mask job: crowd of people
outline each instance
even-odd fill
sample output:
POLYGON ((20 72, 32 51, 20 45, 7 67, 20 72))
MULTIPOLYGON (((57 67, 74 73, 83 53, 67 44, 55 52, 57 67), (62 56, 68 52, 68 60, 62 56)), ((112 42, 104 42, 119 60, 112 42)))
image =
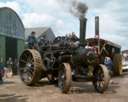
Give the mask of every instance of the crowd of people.
POLYGON ((1 57, 0 62, 0 84, 4 83, 3 82, 3 79, 7 78, 11 78, 13 75, 17 74, 18 66, 18 60, 16 59, 13 60, 10 56, 7 61, 4 63, 3 59, 1 57))

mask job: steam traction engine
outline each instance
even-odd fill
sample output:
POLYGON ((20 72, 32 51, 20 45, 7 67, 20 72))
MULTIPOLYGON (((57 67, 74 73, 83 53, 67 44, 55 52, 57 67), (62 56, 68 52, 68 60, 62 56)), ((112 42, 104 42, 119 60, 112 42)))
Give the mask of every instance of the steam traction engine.
POLYGON ((95 49, 86 45, 85 38, 85 33, 86 19, 81 17, 80 22, 80 37, 79 39, 73 35, 69 37, 66 36, 62 37, 57 37, 52 43, 48 42, 45 39, 44 43, 40 44, 40 46, 38 50, 32 49, 27 49, 21 54, 19 62, 19 69, 21 80, 27 85, 32 85, 36 83, 41 79, 45 77, 47 77, 49 81, 55 81, 55 79, 58 83, 58 87, 62 90, 63 93, 67 93, 69 90, 71 86, 72 80, 75 81, 84 81, 88 80, 92 82, 97 92, 103 93, 106 89, 108 86, 110 77, 109 74, 108 70, 106 66, 102 64, 100 64, 100 61, 95 49))

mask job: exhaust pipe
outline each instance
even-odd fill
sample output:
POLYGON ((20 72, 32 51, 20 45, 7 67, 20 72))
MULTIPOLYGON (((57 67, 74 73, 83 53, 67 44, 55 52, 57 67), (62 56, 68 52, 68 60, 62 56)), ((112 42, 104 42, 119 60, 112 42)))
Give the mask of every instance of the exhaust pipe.
POLYGON ((95 37, 98 38, 99 38, 99 16, 95 16, 95 37))
POLYGON ((79 35, 80 40, 80 44, 84 46, 85 44, 86 31, 86 25, 87 19, 83 17, 82 17, 78 20, 80 20, 80 37, 79 35))
POLYGON ((98 46, 98 53, 100 56, 101 51, 100 50, 100 40, 99 27, 99 16, 95 16, 95 38, 97 38, 98 46))

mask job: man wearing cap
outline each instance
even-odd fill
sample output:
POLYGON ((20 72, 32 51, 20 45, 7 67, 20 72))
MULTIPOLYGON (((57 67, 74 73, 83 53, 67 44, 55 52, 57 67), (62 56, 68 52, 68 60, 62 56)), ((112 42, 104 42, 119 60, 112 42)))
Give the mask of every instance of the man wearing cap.
POLYGON ((30 36, 29 36, 27 40, 28 44, 28 46, 30 49, 37 48, 37 43, 38 45, 37 39, 35 35, 36 33, 33 31, 32 31, 30 36))

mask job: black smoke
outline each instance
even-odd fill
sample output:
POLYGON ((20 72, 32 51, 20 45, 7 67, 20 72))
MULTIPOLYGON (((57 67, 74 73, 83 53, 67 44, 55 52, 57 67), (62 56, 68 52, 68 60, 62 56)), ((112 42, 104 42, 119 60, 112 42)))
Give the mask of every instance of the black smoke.
POLYGON ((79 0, 57 0, 58 2, 59 3, 65 7, 67 7, 69 12, 73 15, 80 18, 85 16, 88 9, 88 5, 87 7, 86 3, 84 3, 79 0))
POLYGON ((85 16, 86 13, 88 9, 88 6, 86 4, 76 0, 73 0, 71 5, 70 12, 75 16, 80 18, 85 16))

